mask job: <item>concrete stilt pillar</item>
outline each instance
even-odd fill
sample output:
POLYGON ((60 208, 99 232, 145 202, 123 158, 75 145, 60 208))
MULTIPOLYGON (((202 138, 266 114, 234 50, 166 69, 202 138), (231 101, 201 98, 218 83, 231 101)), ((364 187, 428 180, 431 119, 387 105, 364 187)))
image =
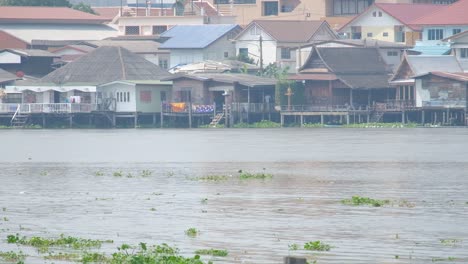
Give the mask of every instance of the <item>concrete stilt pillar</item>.
POLYGON ((69 127, 72 128, 73 121, 73 117, 72 114, 70 114, 69 119, 69 127))
POLYGON ((303 127, 304 125, 304 116, 302 115, 300 115, 300 121, 301 125, 299 126, 303 127))
POLYGON ((350 118, 349 114, 347 115, 346 116, 346 124, 349 125, 350 123, 350 118))
POLYGON ((284 125, 284 115, 282 114, 280 114, 280 122, 282 128, 284 125))
POLYGON ((423 126, 425 123, 425 112, 426 111, 422 110, 421 115, 421 122, 423 126))
POLYGON ((324 115, 322 114, 320 115, 321 121, 322 126, 324 123, 324 115))

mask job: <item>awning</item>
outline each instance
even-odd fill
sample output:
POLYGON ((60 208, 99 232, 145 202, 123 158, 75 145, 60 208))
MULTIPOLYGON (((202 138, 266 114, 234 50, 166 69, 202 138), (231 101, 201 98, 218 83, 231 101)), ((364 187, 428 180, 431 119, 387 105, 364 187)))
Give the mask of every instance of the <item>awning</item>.
POLYGON ((329 81, 336 80, 338 79, 336 75, 331 73, 318 73, 314 74, 299 74, 293 75, 288 77, 289 80, 306 80, 325 81, 329 81))

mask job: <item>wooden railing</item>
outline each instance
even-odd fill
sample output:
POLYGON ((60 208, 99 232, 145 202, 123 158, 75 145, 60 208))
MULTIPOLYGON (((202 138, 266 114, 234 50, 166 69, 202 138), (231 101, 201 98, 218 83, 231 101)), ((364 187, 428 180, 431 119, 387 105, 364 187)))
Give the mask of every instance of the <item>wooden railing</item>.
POLYGON ((342 105, 327 105, 323 106, 311 105, 292 105, 288 106, 289 105, 283 105, 279 107, 281 107, 281 111, 285 111, 286 112, 290 111, 293 112, 341 112, 350 111, 351 107, 350 106, 342 105))
POLYGON ((0 104, 0 113, 15 113, 18 107, 19 107, 18 113, 89 113, 97 109, 97 104, 87 104, 65 103, 52 103, 48 104, 34 103, 29 104, 0 104))

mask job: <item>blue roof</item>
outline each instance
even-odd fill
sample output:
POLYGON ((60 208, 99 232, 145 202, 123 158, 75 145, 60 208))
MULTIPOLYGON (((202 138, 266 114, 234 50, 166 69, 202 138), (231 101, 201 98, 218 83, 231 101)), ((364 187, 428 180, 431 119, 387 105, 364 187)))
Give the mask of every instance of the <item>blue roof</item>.
POLYGON ((162 44, 161 43, 160 49, 187 49, 192 48, 199 49, 204 48, 208 46, 232 30, 238 27, 241 28, 237 25, 233 24, 212 24, 210 25, 178 25, 173 27, 167 31, 160 35, 163 37, 169 37, 169 39, 162 44))
POLYGON ((418 41, 412 50, 411 48, 410 51, 415 51, 421 53, 421 55, 446 55, 450 54, 450 49, 451 51, 450 45, 445 43, 435 43, 437 44, 425 42, 420 42, 418 41))

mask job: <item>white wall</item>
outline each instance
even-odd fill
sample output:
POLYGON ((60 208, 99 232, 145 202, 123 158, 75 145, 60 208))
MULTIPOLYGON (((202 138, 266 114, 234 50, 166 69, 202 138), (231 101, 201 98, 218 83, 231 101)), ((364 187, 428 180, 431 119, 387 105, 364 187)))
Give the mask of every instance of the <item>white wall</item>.
MULTIPOLYGON (((235 44, 236 50, 236 55, 239 55, 239 48, 248 48, 249 57, 253 58, 259 66, 260 53, 259 40, 260 35, 252 35, 249 27, 248 31, 247 29, 244 33, 238 37, 235 44)), ((276 63, 277 53, 277 42, 267 34, 262 31, 260 33, 262 37, 263 64, 265 66, 271 63, 276 63)))
POLYGON ((452 26, 425 26, 423 29, 423 33, 422 40, 424 41, 437 43, 441 40, 433 40, 429 41, 428 38, 428 30, 431 29, 443 29, 443 38, 445 38, 449 37, 453 35, 453 29, 461 29, 461 32, 468 30, 468 25, 458 25, 452 26))
POLYGON ((204 56, 203 55, 203 50, 199 49, 173 49, 171 50, 170 61, 170 68, 171 68, 179 64, 184 64, 203 61, 204 56))
POLYGON ((124 102, 116 101, 116 112, 136 112, 136 100, 135 85, 131 84, 119 83, 113 83, 108 85, 98 87, 97 90, 98 92, 102 92, 103 98, 112 98, 117 99, 117 92, 130 92, 130 102, 124 102))
POLYGON ((21 57, 18 55, 8 52, 5 51, 5 52, 0 53, 0 64, 20 64, 21 62, 21 57))

